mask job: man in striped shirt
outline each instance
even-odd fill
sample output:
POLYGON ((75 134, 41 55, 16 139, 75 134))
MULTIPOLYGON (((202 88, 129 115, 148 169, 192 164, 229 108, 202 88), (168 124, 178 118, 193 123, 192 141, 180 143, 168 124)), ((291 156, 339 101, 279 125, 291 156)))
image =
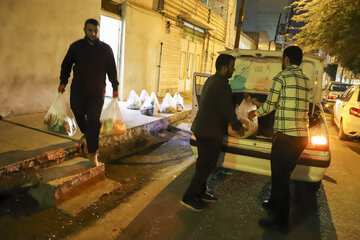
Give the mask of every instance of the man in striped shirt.
POLYGON ((307 76, 305 76, 300 67, 303 55, 301 49, 296 46, 290 46, 284 50, 282 60, 282 70, 273 80, 269 94, 265 102, 255 111, 251 111, 248 116, 250 120, 255 116, 260 117, 266 115, 275 110, 274 133, 270 159, 271 159, 271 177, 272 181, 271 194, 269 200, 263 203, 263 207, 271 213, 272 218, 262 219, 258 222, 264 228, 276 230, 288 231, 289 221, 289 213, 290 177, 302 152, 305 148, 308 142, 309 121, 308 114, 310 95, 310 82, 307 76))

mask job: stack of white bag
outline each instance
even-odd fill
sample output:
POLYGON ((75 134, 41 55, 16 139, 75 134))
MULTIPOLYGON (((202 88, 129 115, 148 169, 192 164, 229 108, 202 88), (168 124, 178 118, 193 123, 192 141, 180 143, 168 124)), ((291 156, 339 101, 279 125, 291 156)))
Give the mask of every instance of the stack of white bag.
POLYGON ((236 110, 237 119, 241 121, 244 128, 244 132, 242 130, 240 134, 230 128, 229 129, 228 131, 231 136, 242 138, 246 138, 250 136, 255 135, 258 129, 258 119, 259 118, 255 117, 251 120, 248 119, 248 113, 253 110, 257 109, 256 105, 253 104, 249 95, 245 94, 245 96, 243 100, 236 110))
POLYGON ((157 115, 159 111, 159 103, 157 98, 154 92, 153 91, 149 97, 146 97, 146 99, 140 109, 140 113, 150 116, 157 115))
POLYGON ((176 104, 170 94, 170 93, 167 92, 163 100, 161 105, 160 106, 160 112, 165 113, 174 113, 176 110, 176 104))
POLYGON ((131 90, 128 96, 126 104, 128 109, 139 110, 141 105, 140 99, 136 92, 133 90, 131 90))
POLYGON ((184 104, 183 97, 181 97, 180 93, 176 92, 178 93, 175 93, 173 97, 173 101, 175 102, 176 110, 177 112, 181 112, 184 108, 184 104))

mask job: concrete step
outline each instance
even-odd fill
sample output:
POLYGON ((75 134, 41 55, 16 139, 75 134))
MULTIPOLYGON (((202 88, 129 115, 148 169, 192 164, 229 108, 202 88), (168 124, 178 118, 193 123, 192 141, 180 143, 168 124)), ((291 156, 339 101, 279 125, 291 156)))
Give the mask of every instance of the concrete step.
POLYGON ((73 192, 75 196, 69 199, 64 201, 57 205, 57 208, 63 213, 70 216, 75 216, 88 207, 92 204, 98 201, 103 196, 109 194, 117 189, 121 188, 121 184, 106 177, 96 182, 88 183, 84 184, 81 188, 77 188, 77 190, 73 192))
POLYGON ((79 189, 85 184, 98 181, 104 179, 105 166, 100 161, 98 167, 93 167, 91 162, 87 159, 81 157, 77 157, 72 159, 65 161, 58 165, 43 169, 37 173, 40 178, 40 183, 35 187, 30 189, 29 192, 34 199, 36 199, 40 207, 48 207, 55 206, 66 200, 72 198, 79 189))

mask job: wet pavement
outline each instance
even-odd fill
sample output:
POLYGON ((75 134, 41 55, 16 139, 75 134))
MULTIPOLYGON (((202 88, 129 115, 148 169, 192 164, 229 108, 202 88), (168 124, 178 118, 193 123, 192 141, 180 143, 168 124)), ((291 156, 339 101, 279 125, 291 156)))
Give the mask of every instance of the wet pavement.
MULTIPOLYGON (((360 142, 356 139, 344 142, 337 139, 337 129, 329 123, 332 163, 327 171, 320 190, 315 194, 307 191, 304 185, 293 181, 291 190, 299 190, 292 195, 291 214, 291 232, 285 235, 278 232, 264 231, 258 224, 259 219, 267 216, 265 211, 261 208, 261 202, 268 197, 270 186, 270 177, 235 171, 227 174, 221 170, 215 171, 209 182, 209 186, 221 199, 216 203, 211 203, 209 208, 202 212, 194 212, 182 206, 179 202, 191 179, 194 169, 193 165, 180 174, 168 185, 145 204, 143 210, 139 210, 124 228, 118 223, 109 221, 105 229, 101 220, 106 219, 107 214, 122 206, 136 207, 131 196, 141 191, 138 201, 143 201, 142 191, 149 183, 158 181, 156 176, 163 171, 167 172, 169 167, 183 164, 193 153, 186 137, 166 132, 160 134, 151 147, 139 152, 130 154, 119 159, 107 162, 105 176, 122 184, 122 188, 105 196, 75 217, 64 215, 54 208, 40 209, 35 201, 26 192, 13 196, 4 197, 0 202, 0 239, 85 239, 81 237, 74 237, 84 229, 92 226, 103 236, 107 230, 106 239, 190 240, 277 239, 360 239, 360 230, 358 226, 360 219, 360 209, 357 204, 360 197, 360 142)), ((100 239, 95 237, 86 239, 100 239)))
POLYGON ((117 207, 123 203, 128 201, 129 196, 140 189, 153 179, 153 175, 160 170, 170 166, 180 164, 189 156, 193 154, 186 138, 168 132, 164 132, 154 137, 152 146, 139 152, 106 163, 106 167, 105 176, 122 184, 122 187, 109 195, 104 196, 100 200, 83 211, 75 217, 65 215, 55 208, 51 208, 41 209, 33 198, 25 191, 16 195, 4 196, 0 200, 0 239, 8 240, 11 239, 61 239, 69 236, 94 223, 101 218, 108 212, 117 207))

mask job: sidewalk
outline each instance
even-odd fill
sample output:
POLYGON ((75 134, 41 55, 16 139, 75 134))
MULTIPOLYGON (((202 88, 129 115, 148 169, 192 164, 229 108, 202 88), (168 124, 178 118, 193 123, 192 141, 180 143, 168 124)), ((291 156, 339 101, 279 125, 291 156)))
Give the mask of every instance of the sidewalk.
MULTIPOLYGON (((48 132, 43 129, 43 120, 46 112, 6 118, 0 121, 0 192, 8 190, 17 185, 25 184, 30 180, 26 179, 29 172, 34 172, 39 169, 63 162, 65 160, 81 155, 79 140, 83 134, 78 129, 74 136, 70 137, 55 134, 48 132)), ((162 130, 167 128, 170 124, 190 117, 191 111, 191 103, 186 100, 184 111, 171 114, 160 113, 155 116, 148 116, 141 114, 139 110, 130 110, 126 108, 126 103, 119 101, 120 108, 127 128, 127 133, 120 136, 100 136, 99 148, 100 152, 100 161, 106 161, 120 156, 140 146, 144 146, 149 136, 162 130)), ((104 106, 105 108, 111 99, 106 97, 104 106)))

